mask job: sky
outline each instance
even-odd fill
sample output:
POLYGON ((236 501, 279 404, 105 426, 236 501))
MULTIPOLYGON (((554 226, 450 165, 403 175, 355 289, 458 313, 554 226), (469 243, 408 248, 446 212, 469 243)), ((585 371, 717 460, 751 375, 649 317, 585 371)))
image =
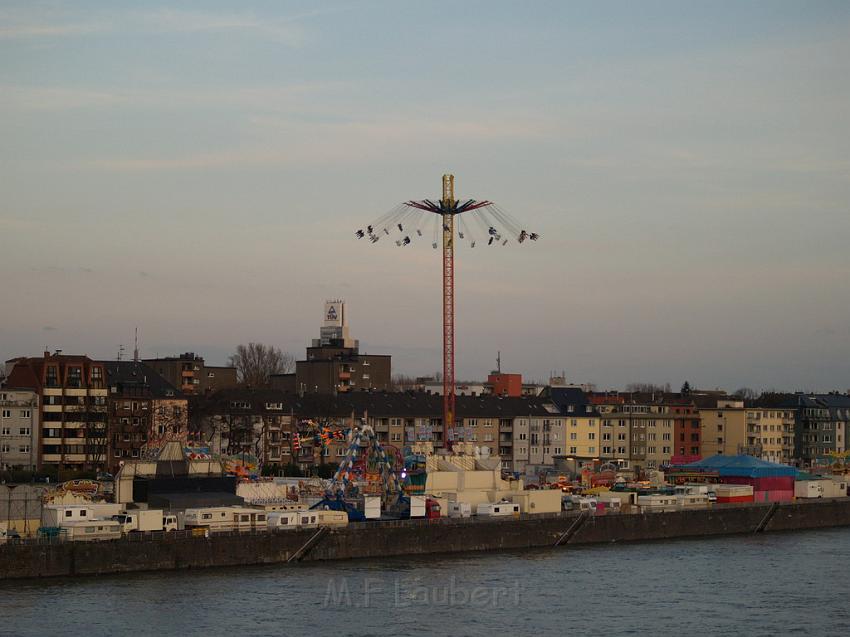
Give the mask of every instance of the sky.
POLYGON ((419 2, 399 0, 352 2, 0 2, 0 356, 39 355, 45 347, 107 359, 131 350, 136 326, 143 357, 194 351, 221 365, 237 344, 259 340, 301 356, 318 333, 325 299, 345 298, 351 331, 366 353, 393 354, 393 372, 424 376, 441 368, 441 261, 428 242, 405 247, 356 240, 354 232, 406 199, 439 197, 441 174, 454 173, 457 197, 493 200, 542 237, 537 243, 457 250, 457 376, 483 380, 501 351, 502 369, 538 381, 563 372, 569 381, 611 388, 642 382, 814 391, 850 387, 850 2, 419 2))

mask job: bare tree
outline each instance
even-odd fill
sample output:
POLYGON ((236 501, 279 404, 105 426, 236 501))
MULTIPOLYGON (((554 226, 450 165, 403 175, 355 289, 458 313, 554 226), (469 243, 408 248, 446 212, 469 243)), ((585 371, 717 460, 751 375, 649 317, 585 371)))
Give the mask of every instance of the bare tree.
POLYGON ((416 378, 412 376, 404 374, 394 374, 391 382, 392 390, 399 392, 417 388, 416 378))
POLYGON ((741 387, 734 392, 733 396, 740 399, 745 400, 754 400, 759 397, 756 391, 748 387, 741 387))
POLYGON ((291 373, 295 365, 294 357, 289 353, 284 353, 277 347, 251 342, 247 345, 240 345, 236 348, 236 352, 229 358, 229 364, 237 369, 239 380, 242 384, 254 387, 263 387, 269 385, 269 376, 273 374, 291 373))

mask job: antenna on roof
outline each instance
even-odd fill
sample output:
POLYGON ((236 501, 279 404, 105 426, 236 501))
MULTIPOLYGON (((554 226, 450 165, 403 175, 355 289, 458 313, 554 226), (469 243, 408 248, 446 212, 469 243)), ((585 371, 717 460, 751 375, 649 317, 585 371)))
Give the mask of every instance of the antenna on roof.
POLYGON ((501 372, 501 362, 500 351, 497 351, 497 373, 500 374, 501 372))
POLYGON ((136 326, 135 330, 134 345, 134 353, 133 358, 134 362, 138 362, 139 360, 138 337, 138 329, 136 326))
POLYGON ((117 357, 117 361, 121 361, 124 350, 124 346, 121 344, 119 344, 118 347, 117 357))

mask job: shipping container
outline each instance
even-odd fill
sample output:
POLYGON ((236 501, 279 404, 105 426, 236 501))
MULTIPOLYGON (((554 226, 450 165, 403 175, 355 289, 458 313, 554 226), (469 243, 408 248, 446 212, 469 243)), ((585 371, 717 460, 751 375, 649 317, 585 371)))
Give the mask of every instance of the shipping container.
POLYGON ((472 509, 470 504, 466 502, 450 502, 448 506, 448 516, 451 518, 469 518, 472 514, 472 509))
POLYGON ((834 498, 835 497, 847 497, 847 484, 846 480, 833 478, 828 480, 824 480, 823 488, 824 492, 824 497, 834 498))
POLYGON ((520 506, 517 504, 506 502, 501 502, 497 503, 486 503, 478 504, 476 510, 476 515, 483 516, 491 516, 495 517, 504 516, 518 516, 520 513, 520 506))
POLYGON ((770 491, 756 491, 753 498, 754 502, 790 502, 794 500, 794 491, 786 490, 774 490, 770 491))
POLYGON ((798 498, 819 498, 824 496, 824 491, 822 485, 824 481, 818 480, 801 480, 794 483, 794 496, 798 498))

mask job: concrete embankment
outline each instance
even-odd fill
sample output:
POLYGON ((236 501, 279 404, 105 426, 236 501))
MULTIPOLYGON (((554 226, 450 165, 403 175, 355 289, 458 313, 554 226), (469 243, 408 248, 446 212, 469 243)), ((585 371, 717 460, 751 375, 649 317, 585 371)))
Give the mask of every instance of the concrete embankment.
POLYGON ((362 523, 325 531, 309 529, 271 533, 216 535, 209 538, 181 537, 140 537, 100 543, 70 542, 47 544, 0 544, 0 579, 28 578, 101 574, 322 560, 330 560, 475 551, 512 550, 546 546, 638 541, 850 526, 850 498, 779 505, 716 506, 712 508, 660 513, 601 515, 555 514, 514 519, 416 520, 376 523, 362 523))

